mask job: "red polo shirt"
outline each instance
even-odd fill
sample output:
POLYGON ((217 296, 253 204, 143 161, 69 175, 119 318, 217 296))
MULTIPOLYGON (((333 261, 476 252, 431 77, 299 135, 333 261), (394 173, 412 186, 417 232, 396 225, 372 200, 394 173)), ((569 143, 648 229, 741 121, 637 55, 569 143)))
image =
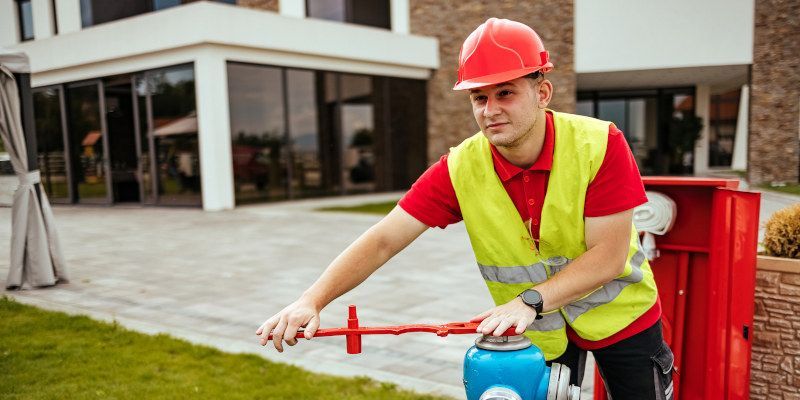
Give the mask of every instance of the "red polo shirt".
MULTIPOLYGON (((637 165, 622 132, 612 124, 609 129, 607 150, 602 164, 595 178, 588 186, 584 209, 584 217, 596 217, 614 214, 641 205, 647 201, 637 165)), ((553 160, 553 154, 556 138, 552 114, 547 112, 544 144, 540 156, 530 168, 524 169, 510 163, 491 145, 495 171, 522 218, 530 228, 533 238, 538 239, 542 205, 553 160)), ((446 154, 423 174, 399 202, 400 207, 427 226, 443 228, 462 220, 460 208, 449 174, 446 154)), ((661 317, 661 307, 658 301, 652 308, 626 328, 611 337, 598 341, 590 341, 580 338, 569 326, 567 331, 569 339, 585 350, 602 348, 634 335, 650 327, 661 317)))

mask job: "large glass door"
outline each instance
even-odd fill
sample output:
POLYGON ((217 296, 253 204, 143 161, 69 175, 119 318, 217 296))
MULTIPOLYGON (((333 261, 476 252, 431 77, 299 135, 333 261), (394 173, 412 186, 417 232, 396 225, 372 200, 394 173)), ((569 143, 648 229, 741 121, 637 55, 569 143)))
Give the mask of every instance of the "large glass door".
POLYGON ((345 193, 370 192, 375 190, 375 154, 374 143, 375 139, 374 112, 374 107, 372 99, 372 85, 371 78, 367 76, 341 74, 340 97, 341 101, 340 116, 341 147, 342 151, 342 186, 345 193))
POLYGON ((196 111, 194 73, 192 64, 144 72, 135 76, 133 84, 136 98, 134 102, 136 117, 132 121, 138 132, 135 136, 138 149, 137 173, 142 201, 149 204, 198 206, 202 204, 199 153, 198 127, 196 111))
POLYGON ((129 76, 124 76, 116 79, 108 79, 104 81, 105 115, 106 120, 110 167, 112 199, 114 203, 129 202, 140 202, 140 187, 137 175, 137 150, 134 126, 134 118, 131 83, 129 76))
POLYGON ((69 147, 73 156, 71 162, 73 192, 78 203, 95 204, 108 204, 112 202, 111 192, 108 188, 111 186, 108 143, 105 118, 104 95, 101 81, 97 80, 67 86, 67 93, 69 129, 69 147))
POLYGON ((283 200, 289 197, 288 179, 289 161, 289 146, 287 146, 287 116, 284 104, 284 72, 281 68, 256 66, 248 64, 230 63, 228 67, 228 83, 231 115, 232 153, 232 161, 236 201, 241 204, 249 202, 265 200, 283 200))
POLYGON ((65 126, 66 120, 62 111, 64 102, 63 89, 59 86, 35 89, 33 93, 35 128, 37 138, 38 158, 38 163, 41 174, 42 186, 52 203, 69 203, 72 197, 68 166, 70 158, 65 143, 67 143, 65 126))

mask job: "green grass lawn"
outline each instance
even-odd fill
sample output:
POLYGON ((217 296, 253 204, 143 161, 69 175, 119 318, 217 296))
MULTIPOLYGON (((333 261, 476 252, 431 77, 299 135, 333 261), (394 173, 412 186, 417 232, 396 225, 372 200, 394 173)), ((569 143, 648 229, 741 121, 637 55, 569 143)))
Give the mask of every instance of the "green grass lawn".
POLYGON ((390 201, 388 202, 363 204, 355 206, 345 207, 329 207, 316 209, 318 211, 327 211, 348 212, 363 213, 383 215, 387 214, 397 205, 397 201, 390 201))
POLYGON ((129 331, 115 324, 97 322, 86 317, 46 311, 20 304, 2 296, 0 305, 0 399, 276 399, 397 399, 416 400, 445 398, 415 394, 397 389, 391 384, 381 383, 365 378, 342 378, 311 373, 298 368, 268 361, 256 355, 228 354, 208 347, 195 345, 163 335, 150 336, 129 331))
POLYGON ((796 195, 800 195, 800 184, 796 183, 788 183, 784 186, 772 186, 768 184, 762 185, 759 187, 766 190, 787 193, 796 195))

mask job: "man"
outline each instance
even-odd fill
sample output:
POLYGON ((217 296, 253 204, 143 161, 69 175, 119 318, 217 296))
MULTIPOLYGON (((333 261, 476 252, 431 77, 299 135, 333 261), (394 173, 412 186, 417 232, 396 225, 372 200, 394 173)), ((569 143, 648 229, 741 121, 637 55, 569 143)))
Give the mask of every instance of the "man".
POLYGON ((479 333, 498 336, 511 327, 541 348, 547 359, 569 366, 574 372, 571 384, 581 384, 585 351, 592 350, 612 399, 667 399, 672 397, 672 353, 663 341, 660 321, 661 311, 652 272, 639 247, 639 239, 632 223, 632 209, 647 201, 638 169, 622 133, 610 122, 547 110, 554 86, 543 76, 554 68, 540 38, 529 26, 513 21, 490 18, 467 38, 460 51, 457 90, 468 90, 473 112, 481 131, 454 148, 420 177, 394 210, 347 248, 300 298, 267 320, 257 331, 263 346, 271 332, 275 348, 282 352, 282 343, 296 345, 295 334, 303 326, 308 340, 319 327, 319 311, 337 297, 352 289, 431 226, 443 227, 464 220, 481 273, 497 306, 475 317, 479 333))

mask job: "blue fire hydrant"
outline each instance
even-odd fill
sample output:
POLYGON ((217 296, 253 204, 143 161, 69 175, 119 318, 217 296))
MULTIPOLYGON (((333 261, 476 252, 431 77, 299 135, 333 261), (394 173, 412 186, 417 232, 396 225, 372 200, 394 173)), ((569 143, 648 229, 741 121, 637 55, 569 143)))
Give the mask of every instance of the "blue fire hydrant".
POLYGON ((524 336, 485 336, 479 337, 465 355, 463 380, 468 400, 580 400, 580 388, 569 384, 570 368, 554 362, 549 368, 545 363, 544 353, 524 336))

